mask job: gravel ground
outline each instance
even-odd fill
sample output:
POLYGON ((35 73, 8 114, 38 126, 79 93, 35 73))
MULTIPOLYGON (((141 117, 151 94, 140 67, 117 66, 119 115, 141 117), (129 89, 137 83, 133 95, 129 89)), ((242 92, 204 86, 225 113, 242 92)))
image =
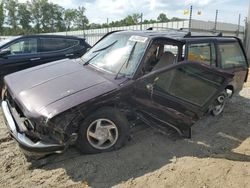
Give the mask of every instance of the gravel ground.
POLYGON ((193 134, 192 139, 184 139, 173 133, 166 135, 143 125, 136 127, 132 134, 132 138, 125 147, 117 151, 95 155, 80 155, 75 148, 71 148, 62 154, 52 155, 36 161, 28 162, 14 141, 8 136, 6 128, 1 119, 0 130, 0 187, 89 187, 110 187, 112 186, 119 187, 194 187, 250 187, 250 88, 245 88, 238 96, 234 96, 228 104, 223 114, 218 117, 208 116, 198 122, 193 128, 193 134))

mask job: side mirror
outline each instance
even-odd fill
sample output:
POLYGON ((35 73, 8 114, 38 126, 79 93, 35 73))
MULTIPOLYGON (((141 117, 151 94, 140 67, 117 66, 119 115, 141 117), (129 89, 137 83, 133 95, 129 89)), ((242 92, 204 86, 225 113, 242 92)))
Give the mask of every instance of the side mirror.
POLYGON ((9 49, 5 49, 1 51, 0 52, 0 58, 4 58, 6 56, 11 54, 11 51, 9 49))
POLYGON ((146 86, 147 89, 150 93, 150 97, 152 101, 153 98, 154 88, 154 84, 156 83, 148 83, 146 86))

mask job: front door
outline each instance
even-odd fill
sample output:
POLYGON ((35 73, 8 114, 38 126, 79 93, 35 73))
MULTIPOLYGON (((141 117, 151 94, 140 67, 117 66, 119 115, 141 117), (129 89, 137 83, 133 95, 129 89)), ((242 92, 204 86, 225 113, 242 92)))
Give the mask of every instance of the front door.
POLYGON ((11 54, 5 56, 0 58, 1 66, 0 75, 0 79, 2 82, 3 77, 8 74, 21 70, 34 66, 36 65, 34 65, 39 59, 39 55, 37 51, 37 39, 33 38, 25 38, 18 40, 17 40, 0 50, 10 50, 11 54))
POLYGON ((158 71, 154 72, 139 79, 135 88, 135 103, 139 110, 157 120, 165 123, 177 129, 183 136, 190 136, 190 127, 202 116, 211 109, 214 101, 219 94, 223 91, 233 75, 228 73, 219 71, 208 66, 197 63, 191 63, 186 62, 163 68, 158 71))

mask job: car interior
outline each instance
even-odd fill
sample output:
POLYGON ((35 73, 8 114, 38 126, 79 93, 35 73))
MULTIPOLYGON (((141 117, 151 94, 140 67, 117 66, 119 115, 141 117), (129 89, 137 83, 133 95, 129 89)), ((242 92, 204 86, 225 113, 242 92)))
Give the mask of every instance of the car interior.
POLYGON ((166 66, 169 65, 176 63, 178 58, 178 47, 177 45, 172 43, 168 43, 156 42, 157 43, 153 43, 149 48, 147 53, 146 54, 144 62, 144 65, 142 69, 144 73, 145 74, 149 73, 149 72, 157 70, 166 66))

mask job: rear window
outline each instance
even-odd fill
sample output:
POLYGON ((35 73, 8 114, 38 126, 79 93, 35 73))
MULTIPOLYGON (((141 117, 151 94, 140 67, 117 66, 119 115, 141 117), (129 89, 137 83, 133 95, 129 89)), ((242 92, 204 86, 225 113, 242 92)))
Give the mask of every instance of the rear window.
POLYGON ((222 68, 226 69, 231 68, 246 66, 247 66, 246 60, 243 53, 241 48, 239 44, 240 43, 235 42, 233 43, 228 43, 220 44, 218 45, 220 54, 221 54, 221 64, 222 68))
POLYGON ((69 48, 70 48, 79 44, 79 41, 77 40, 72 39, 56 38, 41 38, 40 40, 40 44, 41 48, 40 51, 43 52, 57 51, 62 50, 69 48))

